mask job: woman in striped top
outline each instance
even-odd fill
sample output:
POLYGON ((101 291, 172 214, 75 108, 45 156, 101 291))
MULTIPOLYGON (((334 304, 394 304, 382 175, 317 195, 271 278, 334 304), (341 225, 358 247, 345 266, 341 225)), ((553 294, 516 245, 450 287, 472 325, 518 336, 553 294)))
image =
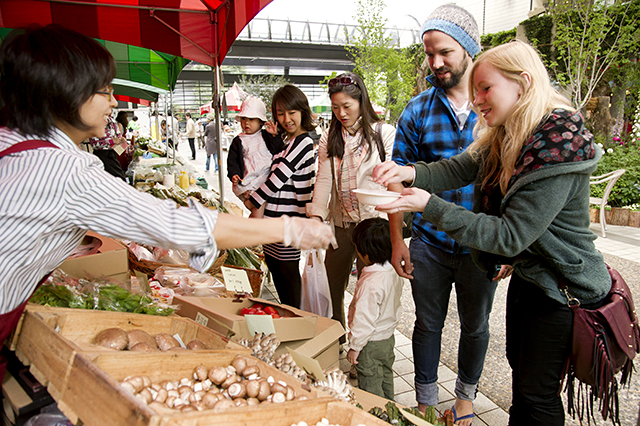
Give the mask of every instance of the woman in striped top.
MULTIPOLYGON (((267 181, 256 190, 244 204, 251 210, 258 209, 266 203, 264 217, 271 218, 284 216, 305 217, 306 204, 311 201, 315 174, 315 159, 312 139, 307 132, 315 128, 312 113, 306 97, 302 91, 293 85, 285 85, 275 93, 272 102, 272 114, 277 119, 278 133, 283 134, 285 146, 281 152, 275 155, 267 181)), ((281 303, 300 308, 301 298, 301 278, 299 270, 300 250, 280 244, 264 244, 265 260, 273 278, 281 303)))
MULTIPOLYGON (((271 219, 267 225, 266 221, 221 214, 191 201, 189 208, 177 208, 173 201, 161 200, 136 190, 121 180, 106 173, 100 160, 78 146, 89 137, 104 137, 108 115, 117 104, 110 84, 116 73, 115 60, 105 48, 90 38, 56 25, 12 32, 0 46, 1 95, 5 105, 0 112, 2 124, 0 128, 0 269, 0 345, 15 327, 30 295, 49 273, 59 266, 82 240, 89 229, 106 236, 167 248, 179 248, 190 252, 190 266, 201 271, 208 270, 220 249, 283 241, 298 248, 327 246, 331 238, 330 227, 311 229, 314 221, 297 218, 271 219)), ((4 371, 0 357, 0 380, 4 371)))

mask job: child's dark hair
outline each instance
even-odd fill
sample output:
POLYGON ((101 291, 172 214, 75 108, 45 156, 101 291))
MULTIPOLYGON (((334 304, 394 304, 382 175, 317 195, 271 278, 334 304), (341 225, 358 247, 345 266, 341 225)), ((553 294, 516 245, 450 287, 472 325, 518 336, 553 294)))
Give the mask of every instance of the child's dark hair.
POLYGON ((275 93, 272 100, 272 115, 278 126, 278 133, 283 133, 285 131, 277 120, 277 107, 280 106, 281 110, 287 111, 292 110, 296 110, 301 111, 301 127, 307 131, 315 130, 315 125, 312 112, 309 105, 307 97, 300 89, 295 86, 288 84, 278 89, 275 93))
POLYGON ((392 253, 392 247, 390 239, 390 228, 388 220, 381 218, 371 218, 363 221, 356 226, 352 235, 352 240, 359 254, 363 256, 368 255, 369 259, 372 263, 383 263, 387 261, 391 261, 392 253))

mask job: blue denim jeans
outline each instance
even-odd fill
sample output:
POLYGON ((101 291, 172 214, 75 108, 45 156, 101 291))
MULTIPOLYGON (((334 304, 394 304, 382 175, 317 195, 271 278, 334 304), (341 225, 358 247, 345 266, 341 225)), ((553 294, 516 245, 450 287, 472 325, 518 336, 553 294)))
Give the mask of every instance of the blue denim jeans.
POLYGON ((416 400, 423 405, 438 405, 437 373, 440 355, 442 331, 447 314, 452 285, 455 284, 458 314, 461 330, 458 353, 458 375, 455 388, 456 398, 472 401, 475 399, 478 384, 482 371, 490 336, 489 329, 489 319, 497 283, 488 279, 486 272, 481 271, 473 262, 470 254, 457 254, 444 251, 430 245, 415 236, 410 242, 410 253, 413 266, 412 294, 416 308, 416 320, 412 339, 415 371, 416 400))
POLYGON ((217 154, 213 154, 211 155, 207 155, 207 158, 205 168, 206 171, 209 171, 210 167, 210 162, 211 156, 213 156, 215 167, 215 171, 218 172, 218 162, 217 160, 218 156, 217 154))

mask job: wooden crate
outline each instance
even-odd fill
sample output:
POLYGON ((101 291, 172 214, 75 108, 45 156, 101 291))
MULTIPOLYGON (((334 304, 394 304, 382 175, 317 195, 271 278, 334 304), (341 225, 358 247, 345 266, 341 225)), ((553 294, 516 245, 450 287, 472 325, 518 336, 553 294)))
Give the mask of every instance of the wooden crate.
POLYGON ((116 351, 91 344, 95 336, 102 330, 113 327, 117 327, 127 331, 134 329, 142 329, 152 335, 162 333, 179 334, 185 344, 194 339, 200 340, 213 350, 204 352, 209 353, 220 350, 230 350, 234 353, 243 353, 250 354, 250 350, 228 339, 220 334, 189 319, 177 316, 164 317, 148 315, 101 311, 89 311, 65 308, 53 308, 29 304, 13 339, 12 345, 15 349, 17 356, 23 364, 30 366, 30 371, 42 384, 46 386, 53 397, 59 396, 76 353, 120 353, 123 360, 138 356, 140 352, 116 351))
POLYGON ((329 419, 330 424, 344 426, 356 426, 360 425, 373 426, 389 426, 389 424, 348 403, 338 401, 328 398, 288 403, 286 405, 280 404, 269 404, 265 406, 250 407, 239 413, 228 411, 210 416, 203 416, 198 413, 185 413, 179 418, 166 418, 158 425, 167 426, 211 426, 215 425, 236 426, 288 426, 304 421, 310 426, 314 426, 323 418, 329 419))
MULTIPOLYGON (((228 351, 205 354, 200 352, 185 352, 169 354, 138 353, 136 358, 129 357, 124 362, 121 354, 117 353, 88 354, 76 354, 62 393, 58 399, 58 405, 65 415, 75 423, 80 420, 87 426, 126 425, 219 425, 226 424, 226 420, 218 420, 219 415, 240 420, 246 416, 246 412, 253 412, 252 407, 235 407, 221 413, 208 410, 198 412, 167 414, 159 415, 119 385, 119 381, 131 375, 147 375, 155 383, 165 380, 178 380, 184 377, 191 377, 193 370, 197 365, 202 364, 208 368, 229 365, 236 355, 228 351)), ((307 388, 303 383, 255 358, 247 356, 248 365, 258 365, 263 377, 271 376, 277 381, 284 381, 295 390, 298 395, 305 395, 314 400, 328 397, 314 388, 307 388)), ((274 405, 277 411, 287 411, 290 404, 297 406, 297 401, 274 405)), ((265 419, 271 426, 270 418, 265 419)), ((260 410, 268 406, 259 406, 260 410)), ((265 414, 254 414, 259 417, 265 414)))

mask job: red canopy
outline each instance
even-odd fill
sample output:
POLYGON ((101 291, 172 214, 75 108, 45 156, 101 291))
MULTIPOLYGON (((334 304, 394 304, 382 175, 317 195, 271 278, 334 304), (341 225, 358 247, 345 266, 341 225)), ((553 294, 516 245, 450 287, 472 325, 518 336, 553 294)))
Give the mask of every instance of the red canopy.
POLYGON ((190 59, 211 66, 220 65, 236 37, 253 17, 272 0, 50 0, 1 0, 0 5, 0 27, 19 28, 35 23, 43 25, 55 23, 77 31, 90 37, 138 46, 190 59))

